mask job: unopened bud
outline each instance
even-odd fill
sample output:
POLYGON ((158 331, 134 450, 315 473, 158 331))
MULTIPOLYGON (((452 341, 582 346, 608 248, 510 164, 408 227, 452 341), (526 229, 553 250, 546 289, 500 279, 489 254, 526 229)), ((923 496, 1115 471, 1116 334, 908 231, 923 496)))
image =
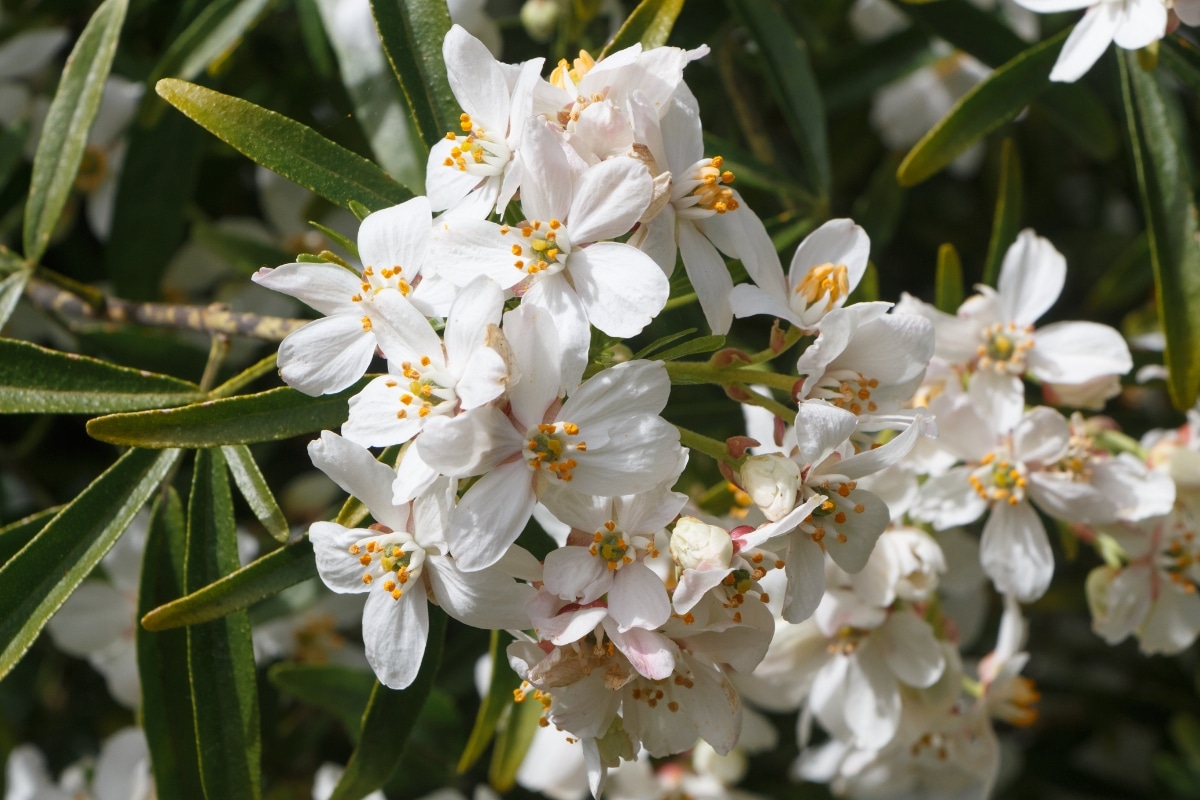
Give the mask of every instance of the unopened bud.
POLYGON ((521 9, 519 14, 521 22, 529 36, 538 43, 547 43, 554 34, 558 22, 559 12, 559 3, 555 0, 526 0, 521 9))
POLYGON ((741 484, 754 503, 770 521, 774 522, 782 518, 795 507, 797 493, 801 480, 800 467, 791 459, 779 454, 768 454, 748 457, 741 467, 741 484))
POLYGON ((696 518, 686 516, 679 519, 674 528, 670 540, 670 551, 675 562, 683 569, 696 569, 702 566, 728 567, 733 555, 733 543, 729 532, 720 527, 707 524, 696 518))

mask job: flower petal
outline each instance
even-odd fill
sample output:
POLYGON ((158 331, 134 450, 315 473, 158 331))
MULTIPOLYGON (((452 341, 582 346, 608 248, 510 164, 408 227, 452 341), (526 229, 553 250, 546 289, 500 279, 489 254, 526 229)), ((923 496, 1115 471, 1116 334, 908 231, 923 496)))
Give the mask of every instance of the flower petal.
POLYGON ((356 307, 351 298, 361 292, 361 279, 351 271, 332 263, 306 263, 285 264, 272 269, 263 267, 252 276, 252 280, 260 285, 296 298, 323 314, 347 313, 356 307))
POLYGON ((366 372, 375 351, 376 341, 370 331, 365 330, 360 319, 346 315, 335 315, 312 321, 287 336, 281 344, 278 353, 279 374, 289 386, 311 396, 336 393, 350 386, 366 372))
POLYGON ((681 218, 677 224, 679 247, 688 276, 696 293, 711 331, 715 334, 724 334, 728 332, 732 319, 730 304, 730 294, 733 289, 732 279, 724 260, 715 247, 697 228, 691 220, 681 218))
POLYGON ((1019 232, 1016 240, 1007 251, 1002 264, 997 286, 1001 307, 1000 312, 1004 322, 1013 322, 1020 326, 1031 325, 1051 307, 1060 295, 1065 281, 1066 271, 1065 259, 1046 238, 1037 236, 1030 228, 1019 232))
POLYGON ((609 614, 617 622, 619 631, 623 633, 633 628, 653 630, 665 624, 671 614, 671 604, 662 581, 650 568, 639 562, 626 565, 617 571, 609 597, 609 614))
POLYGON ((1109 326, 1090 322, 1063 322, 1049 325, 1036 331, 1034 337, 1035 346, 1028 352, 1027 361, 1030 374, 1044 382, 1066 384, 1081 384, 1106 375, 1123 375, 1132 369, 1133 363, 1128 346, 1119 332, 1109 326))
POLYGON ((1001 502, 994 505, 982 534, 980 558, 985 571, 1001 594, 1014 596, 1023 603, 1030 603, 1040 598, 1049 586, 1054 570, 1054 561, 1045 530, 1040 519, 1029 502, 1023 501, 1013 505, 1001 502))
POLYGON ((415 679, 423 659, 429 628, 427 598, 423 584, 419 581, 406 586, 403 595, 397 600, 381 588, 371 591, 363 611, 363 638, 367 659, 380 682, 392 689, 406 689, 415 679))
POLYGON ((459 568, 465 571, 477 571, 496 563, 516 539, 530 518, 536 499, 530 470, 523 461, 515 461, 497 467, 471 486, 461 499, 452 518, 448 539, 459 568))
POLYGON ((517 582, 497 569, 488 569, 472 572, 465 572, 459 569, 453 558, 431 554, 427 566, 434 597, 440 606, 454 619, 477 628, 490 629, 527 629, 531 624, 525 606, 535 592, 531 586, 517 582))
POLYGON ((642 162, 626 156, 622 156, 603 161, 587 170, 579 179, 567 220, 572 243, 580 244, 617 238, 631 230, 645 211, 653 193, 652 180, 648 170, 642 162))
POLYGON ((403 530, 407 523, 409 512, 393 504, 391 485, 395 477, 394 471, 386 465, 379 462, 363 447, 330 431, 323 431, 320 439, 309 442, 308 451, 313 464, 327 475, 345 491, 363 501, 376 520, 394 530, 403 530))
POLYGON ((666 276, 648 256, 630 245, 614 242, 602 242, 572 253, 568 259, 568 268, 577 293, 592 324, 608 335, 626 338, 638 335, 663 308, 669 296, 670 287, 666 276))

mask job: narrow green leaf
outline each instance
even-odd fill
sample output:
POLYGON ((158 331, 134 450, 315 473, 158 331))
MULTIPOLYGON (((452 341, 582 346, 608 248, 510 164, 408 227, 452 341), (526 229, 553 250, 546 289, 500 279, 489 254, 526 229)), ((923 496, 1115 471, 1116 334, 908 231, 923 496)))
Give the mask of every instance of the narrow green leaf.
POLYGON ((654 359, 661 361, 672 361, 686 356, 712 352, 721 348, 725 342, 725 335, 709 335, 697 338, 660 352, 654 359))
POLYGON ((1023 202, 1023 182, 1019 157, 1013 139, 1006 139, 1002 148, 999 187, 993 219, 993 225, 983 275, 983 283, 995 287, 1003 260, 1019 231, 1023 202))
MULTIPOLYGON (((142 695, 141 720, 145 730, 158 797, 185 800, 203 800, 189 684, 186 630, 151 632, 139 626, 135 633, 142 695)), ((186 527, 182 505, 174 489, 156 501, 151 516, 139 587, 138 609, 139 615, 184 593, 186 527)))
POLYGON ((0 413, 103 413, 181 405, 205 397, 196 385, 171 377, 119 366, 77 354, 60 352, 17 340, 0 339, 0 413))
POLYGON ((379 210, 405 201, 413 196, 409 190, 395 181, 373 163, 325 138, 303 124, 243 100, 176 79, 162 79, 155 85, 159 95, 217 137, 256 162, 344 208, 350 209, 352 201, 361 203, 372 210, 379 210))
POLYGON ((175 450, 160 452, 132 450, 127 452, 50 521, 32 540, 0 569, 0 678, 7 674, 28 649, 50 617, 90 572, 127 527, 180 454, 175 450))
POLYGON ((964 299, 964 287, 961 260, 955 247, 949 243, 944 243, 939 247, 935 283, 935 306, 944 313, 955 314, 964 299))
POLYGON ((156 65, 147 82, 154 83, 163 78, 171 77, 191 81, 234 48, 259 19, 272 0, 215 0, 208 4, 172 43, 156 65))
POLYGON ((1200 391, 1200 249, 1196 244, 1200 232, 1186 159, 1172 132, 1161 88, 1153 74, 1143 72, 1129 53, 1119 60, 1126 117, 1149 239, 1159 316, 1166 339, 1165 362, 1169 372, 1168 385, 1173 404, 1182 411, 1192 408, 1200 391))
POLYGON ((188 594, 168 601, 147 611, 140 620, 146 630, 159 631, 216 620, 235 612, 243 610, 292 586, 314 577, 317 573, 312 547, 307 539, 302 539, 274 551, 205 585, 197 586, 188 594))
POLYGON ((501 635, 501 631, 491 631, 489 658, 491 662, 491 676, 487 692, 483 698, 467 743, 457 765, 459 775, 471 768, 482 755, 493 738, 502 712, 513 703, 513 691, 519 687, 521 681, 509 666, 505 652, 507 642, 511 637, 501 635))
POLYGON ((423 662, 414 683, 402 691, 394 691, 376 682, 362 719, 359 742, 329 800, 356 800, 383 786, 399 764, 407 739, 430 692, 441 661, 447 618, 436 606, 429 608, 429 633, 423 662))
POLYGON ((284 662, 272 666, 268 671, 268 679, 282 691, 292 695, 304 703, 325 711, 337 717, 356 742, 359 736, 363 715, 376 685, 375 677, 370 671, 333 664, 305 664, 284 662))
POLYGON ((633 355, 633 359, 642 359, 655 352, 662 349, 672 342, 697 332, 698 328, 689 328, 684 330, 669 334, 658 339, 643 348, 633 355))
POLYGON ((1184 39, 1177 37, 1167 37, 1160 41, 1160 53, 1163 63, 1170 69, 1173 74, 1194 91, 1200 91, 1200 49, 1194 44, 1184 39))
MULTIPOLYGON (((191 699, 202 784, 205 797, 226 800, 256 800, 261 796, 260 773, 261 742, 255 665, 249 620, 245 611, 237 611, 220 619, 191 626, 187 632, 188 669, 191 680, 191 699)), ((197 453, 187 513, 185 591, 192 592, 217 581, 238 569, 236 529, 226 467, 218 450, 202 450, 197 453)))
POLYGON ((875 43, 844 46, 839 46, 830 56, 830 62, 822 73, 822 88, 827 111, 832 113, 844 110, 856 104, 870 99, 876 91, 924 66, 935 62, 936 57, 929 46, 929 36, 914 25, 875 43))
POLYGON ((1049 76, 1068 31, 1063 32, 1030 48, 999 68, 960 99, 945 117, 911 149, 897 171, 898 179, 903 186, 913 186, 925 180, 947 166, 984 136, 1014 118, 1042 92, 1050 87, 1049 76))
POLYGON ((0 330, 4 327, 15 308, 18 301, 23 293, 31 274, 29 270, 20 270, 9 275, 0 281, 0 330))
POLYGON ((357 25, 352 25, 340 0, 317 0, 316 4, 324 24, 324 30, 338 62, 340 75, 354 108, 354 117, 369 141, 376 161, 390 174, 418 193, 423 193, 428 149, 416 128, 386 56, 380 47, 363 47, 362 32, 357 25))
POLYGON ((318 229, 336 245, 341 248, 348 254, 356 259, 360 259, 357 243, 335 230, 315 221, 309 220, 309 224, 318 229))
POLYGON ((339 394, 311 397, 284 386, 259 393, 207 401, 175 409, 114 414, 93 419, 87 423, 87 432, 94 438, 115 444, 152 448, 179 447, 198 448, 252 443, 285 439, 302 434, 339 427, 348 418, 348 400, 366 384, 361 382, 339 394))
POLYGON ((1132 301, 1149 295, 1153 285, 1154 271, 1150 255, 1148 236, 1143 232, 1133 239, 1124 247, 1114 253, 1111 263, 1092 284, 1084 301, 1084 307, 1095 317, 1105 316, 1119 309, 1128 309, 1132 301))
POLYGON ((611 40, 606 44, 601 53, 601 58, 609 54, 640 43, 645 50, 665 45, 677 18, 684 4, 684 0, 641 0, 611 40))
POLYGON ((820 92, 809 59, 807 45, 797 38, 795 31, 775 0, 728 0, 729 4, 745 25, 761 48, 767 83, 777 101, 805 164, 814 191, 820 198, 828 198, 833 183, 828 149, 825 114, 820 92))
POLYGON ((105 82, 110 72, 129 0, 106 0, 91 17, 67 59, 58 88, 49 106, 34 158, 30 194, 26 205, 23 235, 24 255, 31 264, 39 261, 47 246, 73 188, 86 147, 88 133, 99 107, 105 82))
POLYGON ((295 6, 300 28, 300 36, 310 63, 317 75, 324 80, 333 74, 333 65, 322 21, 315 0, 296 0, 295 6))
POLYGON ((543 709, 540 703, 528 699, 523 702, 510 704, 510 714, 503 728, 497 735, 489 770, 488 780, 493 789, 504 794, 515 786, 517 772, 527 753, 538 728, 543 709))
POLYGON ((460 107, 449 86, 442 50, 443 41, 452 24, 445 0, 371 0, 371 7, 385 52, 407 101, 415 126, 427 149, 443 137, 447 131, 457 130, 460 107))
POLYGON ((62 506, 56 506, 33 514, 9 524, 0 529, 0 565, 5 564, 42 530, 51 518, 61 510, 62 506))
POLYGON ((222 452, 239 491, 257 518, 272 537, 281 542, 287 542, 290 532, 286 518, 279 507, 256 462, 248 447, 244 445, 222 446, 222 452))

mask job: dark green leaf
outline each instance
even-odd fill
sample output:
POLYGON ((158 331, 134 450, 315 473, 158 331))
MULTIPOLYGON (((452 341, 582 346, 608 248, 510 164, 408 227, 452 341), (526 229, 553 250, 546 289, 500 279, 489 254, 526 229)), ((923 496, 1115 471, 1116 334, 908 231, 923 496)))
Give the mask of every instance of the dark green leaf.
POLYGON ((24 291, 26 284, 30 277, 30 272, 26 270, 19 270, 0 280, 0 330, 4 327, 15 308, 24 291))
POLYGON ((1194 44, 1185 39, 1174 37, 1167 37, 1160 42, 1160 53, 1163 63, 1183 82, 1193 91, 1200 91, 1200 49, 1194 44))
MULTIPOLYGON (((151 84, 168 77, 191 81, 229 52, 256 23, 272 0, 212 0, 171 44, 152 72, 147 82, 151 84)), ((148 97, 150 103, 158 104, 148 97)))
MULTIPOLYGON (((142 695, 141 720, 145 730, 158 797, 185 800, 203 800, 189 684, 186 631, 176 630, 154 633, 139 626, 135 634, 142 695)), ((184 593, 184 567, 186 543, 186 526, 181 502, 173 489, 158 499, 152 512, 142 566, 138 605, 139 615, 184 593)))
POLYGON ((23 655, 51 616, 90 572, 127 527, 180 454, 175 450, 160 452, 132 450, 127 452, 61 511, 19 552, 0 569, 0 678, 7 674, 23 655))
POLYGON ((35 513, 0 529, 0 566, 6 563, 14 556, 40 532, 50 519, 62 509, 61 505, 35 513))
POLYGON ((725 335, 710 335, 700 337, 668 349, 658 354, 654 359, 661 361, 670 361, 691 355, 712 352, 721 348, 725 342, 725 335))
POLYGON ((1144 73, 1128 53, 1120 62, 1126 116, 1147 229, 1154 272, 1159 316, 1166 339, 1165 363, 1169 370, 1168 385, 1172 401, 1180 411, 1192 408, 1200 392, 1200 249, 1196 244, 1200 231, 1197 221, 1197 208, 1192 195, 1184 155, 1173 135, 1161 88, 1153 74, 1144 73))
POLYGON ((300 123, 251 103, 176 79, 162 79, 155 86, 161 96, 196 122, 251 159, 340 206, 349 209, 351 201, 357 201, 374 211, 411 199, 412 193, 371 162, 334 143, 300 123))
POLYGON ((825 115, 821 95, 811 68, 807 45, 798 39, 789 21, 774 0, 727 0, 761 48, 767 83, 779 104, 785 120, 804 161, 815 193, 826 199, 831 191, 832 177, 828 150, 825 115))
POLYGON ((665 45, 677 18, 684 4, 684 0, 641 0, 611 40, 606 44, 601 53, 601 58, 609 54, 640 43, 645 50, 665 45))
POLYGON ((946 313, 955 314, 964 299, 964 287, 961 262, 959 255, 955 247, 949 243, 945 243, 939 248, 937 265, 935 289, 935 304, 938 309, 946 313))
POLYGON ((289 587, 316 576, 317 572, 311 544, 306 538, 276 550, 205 585, 197 586, 186 596, 175 598, 145 613, 140 623, 148 630, 159 631, 216 620, 235 612, 243 610, 289 587))
POLYGON ((371 7, 385 52, 402 89, 418 132, 426 147, 430 147, 452 130, 458 130, 459 105, 449 86, 442 50, 443 41, 452 24, 445 0, 371 0, 371 7))
POLYGON ((665 347, 669 344, 691 334, 695 333, 698 329, 694 328, 691 328, 669 334, 658 339, 643 348, 633 355, 633 359, 642 359, 655 352, 665 347))
POLYGON ((358 740, 363 715, 376 684, 374 676, 371 672, 340 665, 328 664, 279 663, 269 669, 268 678, 282 691, 292 695, 304 703, 331 713, 339 719, 354 740, 358 740))
POLYGON ((1019 157, 1013 139, 1006 139, 1002 148, 1000 178, 990 240, 983 275, 983 283, 995 287, 1004 258, 1019 232, 1023 201, 1023 184, 1019 157))
POLYGON ((348 400, 366 384, 361 382, 339 394, 311 397, 284 386, 259 393, 208 401, 171 410, 114 414, 89 420, 86 431, 94 438, 116 444, 153 448, 176 447, 200 448, 278 440, 322 430, 338 428, 348 418, 348 400))
POLYGON ((1015 117, 1038 95, 1050 87, 1049 76, 1068 31, 1064 31, 1058 35, 1033 46, 999 68, 959 100, 947 115, 914 146, 899 167, 897 176, 902 185, 912 186, 925 180, 947 166, 984 136, 1015 117))
MULTIPOLYGON (((233 800, 255 800, 261 796, 260 756, 261 746, 255 663, 248 616, 245 611, 237 611, 216 620, 190 626, 187 632, 188 663, 196 742, 205 797, 233 800)), ((190 593, 217 581, 238 569, 236 529, 226 467, 218 450, 202 450, 197 454, 188 506, 184 589, 190 593)))
POLYGON ((908 28, 879 42, 842 48, 833 53, 833 61, 822 74, 823 95, 827 110, 832 113, 843 110, 871 98, 875 92, 887 85, 934 61, 935 57, 929 46, 928 36, 917 28, 908 28))
POLYGON ((249 449, 245 445, 223 446, 222 453, 239 490, 258 520, 262 523, 270 535, 280 542, 287 542, 290 532, 288 524, 249 449))
POLYGON ((119 366, 84 356, 52 350, 21 341, 0 339, 0 413, 102 413, 180 405, 204 398, 197 385, 171 377, 119 366))
POLYGON ((497 735, 489 770, 489 784, 498 792, 505 793, 515 786, 517 772, 527 753, 538 728, 543 709, 541 704, 530 698, 522 702, 510 704, 510 712, 503 728, 497 735))
POLYGON ((458 774, 465 773, 481 757, 494 736, 502 712, 512 704, 514 690, 518 689, 521 681, 509 666, 505 652, 507 642, 512 638, 492 630, 489 649, 489 656, 491 663, 491 676, 487 692, 482 701, 467 743, 457 765, 458 774))
POLYGON ((56 92, 47 112, 34 159, 30 193, 26 206, 23 236, 24 254, 31 263, 39 261, 47 246, 73 188, 86 149, 88 132, 99 108, 105 83, 109 75, 129 0, 106 0, 94 13, 68 57, 56 92))
POLYGON ((330 800, 357 800, 384 785, 400 762, 407 738, 433 686, 434 678, 440 666, 447 618, 436 606, 429 608, 429 634, 422 665, 412 685, 402 691, 394 691, 376 682, 362 719, 360 739, 330 800))

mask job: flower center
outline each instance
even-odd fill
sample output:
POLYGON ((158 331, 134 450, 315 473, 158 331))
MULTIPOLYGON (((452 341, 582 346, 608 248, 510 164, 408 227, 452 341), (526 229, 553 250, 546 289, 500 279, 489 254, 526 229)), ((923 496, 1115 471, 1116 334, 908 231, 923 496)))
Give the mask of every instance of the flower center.
MULTIPOLYGON (((398 419, 407 419, 411 413, 416 413, 419 418, 451 412, 456 407, 458 399, 453 387, 455 380, 446 371, 433 365, 429 356, 422 356, 417 364, 406 361, 401 364, 402 374, 408 381, 407 390, 400 395, 399 402, 402 406, 396 415, 398 419)), ((393 379, 386 382, 387 388, 396 388, 401 384, 393 379)))
POLYGON ((512 156, 511 151, 503 139, 496 139, 472 121, 468 114, 464 113, 459 116, 463 135, 451 131, 446 134, 446 139, 456 143, 443 162, 444 166, 456 169, 480 177, 490 177, 502 174, 512 156))
POLYGON ((623 532, 616 530, 615 522, 611 520, 604 524, 603 529, 598 531, 594 534, 593 542, 589 549, 590 553, 605 562, 608 570, 616 570, 633 561, 633 557, 627 553, 633 548, 631 542, 625 539, 623 532))
POLYGON ((996 323, 981 331, 982 344, 977 349, 979 369, 993 369, 996 373, 1019 375, 1026 371, 1025 355, 1034 345, 1032 326, 1019 326, 1011 322, 1006 324, 996 323))
POLYGON ((733 182, 735 176, 730 170, 722 170, 723 157, 718 155, 708 159, 702 159, 694 164, 684 173, 685 177, 678 181, 673 188, 672 198, 678 214, 686 218, 697 219, 709 217, 715 214, 723 214, 738 208, 739 204, 732 191, 727 185, 733 182))
POLYGON ((1023 500, 1027 481, 1025 465, 1021 463, 1010 461, 1006 455, 992 452, 984 456, 979 467, 968 478, 972 487, 980 497, 989 502, 1007 502, 1011 505, 1016 505, 1023 500))
POLYGON ((417 578, 421 575, 426 553, 410 534, 383 529, 384 535, 363 539, 347 548, 350 555, 358 557, 359 562, 365 569, 362 578, 363 583, 369 585, 378 579, 382 579, 382 588, 391 595, 394 600, 399 600, 403 593, 402 587, 410 580, 417 578))
POLYGON ((568 482, 572 480, 572 472, 578 465, 577 461, 571 456, 572 452, 586 452, 586 442, 578 439, 579 429, 577 425, 568 422, 549 424, 541 424, 529 431, 525 451, 527 464, 535 471, 545 470, 561 481, 568 482))
POLYGON ((831 654, 839 654, 845 656, 853 655, 870 634, 870 630, 855 627, 848 625, 842 625, 830 639, 827 645, 827 652, 831 654))
POLYGON ((880 386, 877 378, 869 378, 859 373, 846 370, 833 370, 822 375, 822 380, 810 394, 812 398, 824 399, 833 405, 857 415, 877 412, 878 406, 872 394, 880 386))
POLYGON ((828 533, 827 528, 832 529, 838 543, 845 543, 849 540, 846 531, 842 529, 851 518, 850 514, 862 514, 865 510, 865 506, 850 498, 851 493, 857 489, 857 482, 853 481, 839 482, 823 481, 817 491, 810 487, 805 487, 806 500, 818 491, 827 498, 800 524, 799 529, 807 534, 816 544, 821 544, 828 533))
MULTIPOLYGON (((387 289, 394 289, 399 291, 403 296, 407 296, 412 290, 412 285, 403 275, 403 268, 398 265, 383 268, 377 272, 373 266, 368 265, 364 269, 361 276, 361 291, 351 296, 351 301, 356 303, 361 302, 366 298, 371 299, 378 293, 387 289)), ((369 325, 364 317, 364 328, 370 330, 369 325)))
POLYGON ((570 62, 561 58, 556 67, 550 74, 549 83, 566 91, 572 91, 582 78, 595 66, 596 62, 587 51, 581 49, 577 58, 570 62))
POLYGON ((838 305, 850 293, 847 265, 828 262, 810 268, 803 278, 794 288, 791 303, 793 310, 802 313, 824 299, 824 311, 828 312, 838 305))
POLYGON ((570 251, 570 243, 565 227, 558 219, 552 219, 547 222, 536 220, 526 221, 515 228, 505 225, 500 226, 501 235, 507 237, 511 236, 513 242, 510 246, 510 252, 515 258, 513 266, 531 276, 544 274, 551 275, 561 272, 565 268, 567 257, 570 251))

